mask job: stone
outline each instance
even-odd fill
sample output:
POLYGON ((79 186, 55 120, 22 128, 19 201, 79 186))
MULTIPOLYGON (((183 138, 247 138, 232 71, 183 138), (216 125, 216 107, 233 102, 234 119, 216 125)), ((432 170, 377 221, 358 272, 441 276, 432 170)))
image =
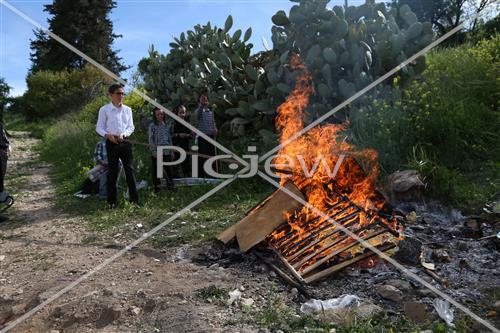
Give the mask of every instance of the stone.
POLYGON ((413 211, 411 212, 405 216, 405 221, 410 224, 413 224, 417 222, 417 215, 415 211, 413 211))
POLYGON ((241 302, 242 306, 249 307, 250 307, 254 304, 254 300, 251 298, 241 298, 241 302))
POLYGON ((385 299, 396 302, 401 302, 403 299, 403 293, 398 289, 393 286, 389 285, 382 285, 377 288, 377 291, 379 295, 385 299))
POLYGON ((27 305, 26 303, 20 303, 13 306, 12 307, 12 312, 14 316, 19 316, 23 314, 26 311, 27 305))
POLYGON ((424 304, 416 302, 405 302, 403 306, 406 317, 412 321, 417 324, 423 324, 429 321, 430 321, 430 315, 428 311, 426 306, 424 304))
POLYGON ((231 305, 235 302, 236 302, 241 299, 242 293, 237 289, 234 290, 229 292, 229 299, 227 300, 227 304, 230 305, 231 305))
POLYGON ((114 294, 112 290, 107 288, 102 290, 104 291, 102 292, 104 296, 113 296, 114 294))
POLYGON ((434 261, 441 262, 451 262, 451 258, 446 250, 442 249, 438 249, 433 251, 431 256, 434 261))
POLYGON ((399 279, 392 279, 385 281, 385 284, 390 285, 400 290, 404 293, 409 291, 413 289, 412 288, 411 284, 407 281, 399 279))
POLYGON ((495 310, 498 312, 500 312, 500 301, 497 301, 494 305, 495 310))
POLYGON ((96 328, 100 329, 105 327, 110 324, 116 320, 120 318, 122 312, 120 307, 118 306, 113 306, 109 305, 109 306, 102 308, 99 317, 96 322, 96 328))
POLYGON ((414 238, 410 237, 404 237, 406 238, 398 243, 398 250, 393 257, 396 260, 401 263, 415 266, 420 264, 420 259, 422 252, 422 243, 418 240, 414 238))
POLYGON ((461 230, 462 235, 467 238, 471 238, 476 239, 483 237, 483 233, 481 228, 481 224, 478 220, 473 218, 470 218, 465 221, 463 226, 461 230))
POLYGON ((137 316, 141 313, 141 309, 139 307, 133 306, 128 309, 130 315, 137 316))
POLYGON ((425 184, 422 180, 422 178, 419 173, 415 170, 406 170, 404 171, 398 171, 388 176, 387 180, 386 191, 389 197, 389 201, 394 205, 403 202, 413 201, 417 201, 421 200, 423 191, 425 187, 425 184))

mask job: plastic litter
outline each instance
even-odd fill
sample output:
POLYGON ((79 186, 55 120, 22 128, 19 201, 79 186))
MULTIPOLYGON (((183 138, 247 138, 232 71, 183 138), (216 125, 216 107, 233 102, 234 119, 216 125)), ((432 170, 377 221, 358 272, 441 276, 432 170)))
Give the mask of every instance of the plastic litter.
POLYGON ((302 313, 311 314, 320 313, 326 310, 333 310, 338 309, 359 307, 361 302, 360 303, 360 298, 354 295, 344 295, 337 298, 329 299, 324 301, 322 300, 312 299, 306 302, 302 305, 300 309, 302 313))
POLYGON ((454 312, 449 303, 450 302, 440 299, 435 299, 433 304, 440 318, 441 318, 445 321, 448 326, 454 327, 453 321, 454 319, 454 312))

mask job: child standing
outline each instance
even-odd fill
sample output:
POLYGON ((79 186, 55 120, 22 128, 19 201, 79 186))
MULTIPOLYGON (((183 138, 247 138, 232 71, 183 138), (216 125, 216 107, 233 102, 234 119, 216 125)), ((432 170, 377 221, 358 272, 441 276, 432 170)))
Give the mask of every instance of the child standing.
MULTIPOLYGON (((160 180, 158 176, 157 164, 158 160, 157 151, 157 146, 172 146, 172 139, 173 127, 171 123, 166 121, 164 112, 158 108, 153 109, 153 121, 148 128, 148 142, 149 142, 152 155, 152 169, 153 183, 155 192, 159 191, 160 180)), ((172 171, 170 166, 163 166, 163 176, 166 180, 168 189, 174 191, 176 190, 172 179, 172 171)), ((172 151, 168 149, 163 149, 163 161, 168 162, 172 161, 173 155, 172 151)))
MULTIPOLYGON (((189 151, 189 142, 192 136, 191 130, 182 124, 176 121, 174 125, 173 136, 173 142, 174 146, 180 147, 187 152, 189 151)), ((186 155, 186 159, 180 164, 180 166, 175 168, 174 173, 174 178, 178 178, 179 174, 178 170, 181 169, 184 178, 191 176, 190 170, 189 159, 186 155)), ((185 120, 187 119, 187 111, 185 106, 179 105, 173 110, 176 115, 185 120)), ((174 152, 174 160, 178 160, 180 156, 179 152, 174 152)))

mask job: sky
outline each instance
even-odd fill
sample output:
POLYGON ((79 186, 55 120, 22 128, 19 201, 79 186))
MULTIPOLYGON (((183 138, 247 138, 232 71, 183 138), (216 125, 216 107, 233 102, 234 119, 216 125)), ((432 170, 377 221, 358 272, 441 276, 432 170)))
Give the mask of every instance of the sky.
MULTIPOLYGON (((148 55, 148 48, 152 43, 160 53, 169 53, 169 43, 182 32, 192 29, 195 24, 205 24, 209 21, 214 25, 222 27, 228 15, 232 15, 234 23, 231 33, 239 29, 245 30, 252 26, 253 34, 250 40, 254 45, 253 53, 263 50, 262 37, 266 39, 271 48, 271 17, 279 10, 283 10, 288 13, 290 8, 296 3, 285 0, 118 0, 116 8, 112 11, 110 18, 114 25, 114 33, 124 35, 115 41, 114 46, 125 65, 133 67, 126 73, 122 73, 122 77, 128 78, 136 68, 139 61, 148 55)), ((34 26, 2 5, 0 0, 0 74, 11 88, 11 96, 22 95, 26 88, 25 80, 30 64, 30 39, 34 38, 33 30, 34 26)), ((52 1, 34 0, 5 0, 43 26, 47 27, 48 14, 42 10, 44 5, 52 3, 52 1)), ((331 0, 328 6, 340 5, 344 4, 344 0, 331 0)), ((358 5, 364 3, 364 0, 349 0, 349 5, 358 5)))

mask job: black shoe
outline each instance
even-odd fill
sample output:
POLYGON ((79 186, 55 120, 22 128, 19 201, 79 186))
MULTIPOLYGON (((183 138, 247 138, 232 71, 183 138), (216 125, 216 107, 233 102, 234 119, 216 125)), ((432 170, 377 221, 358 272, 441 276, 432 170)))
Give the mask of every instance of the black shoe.
POLYGON ((110 209, 111 210, 116 208, 116 205, 114 204, 108 204, 108 209, 110 209))

